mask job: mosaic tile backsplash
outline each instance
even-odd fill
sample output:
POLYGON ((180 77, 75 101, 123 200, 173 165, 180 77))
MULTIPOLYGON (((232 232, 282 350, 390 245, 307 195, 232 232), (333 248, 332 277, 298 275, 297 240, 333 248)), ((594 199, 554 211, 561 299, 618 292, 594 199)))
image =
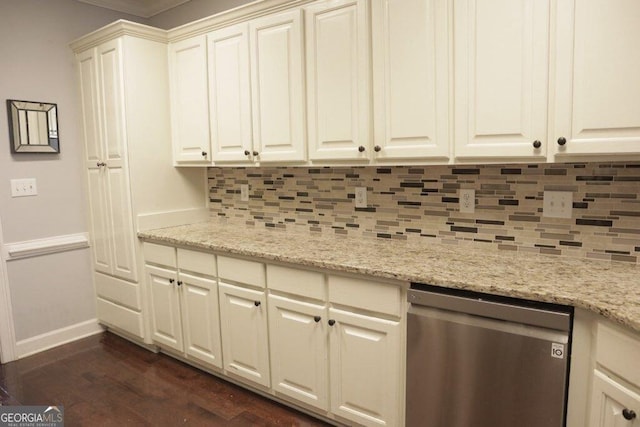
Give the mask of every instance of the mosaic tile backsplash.
POLYGON ((208 168, 210 215, 217 217, 222 216, 249 225, 357 236, 370 236, 386 239, 436 239, 440 242, 455 244, 466 242, 492 246, 505 250, 638 263, 640 248, 640 163, 581 163, 577 164, 556 164, 396 167, 302 167, 208 168), (543 217, 543 191, 569 191, 573 193, 572 219, 543 217), (458 189, 474 189, 476 197, 475 213, 461 213, 459 209, 458 189), (367 187, 367 208, 355 208, 355 187, 367 187), (250 185, 250 198, 248 202, 240 201, 240 184, 250 185))

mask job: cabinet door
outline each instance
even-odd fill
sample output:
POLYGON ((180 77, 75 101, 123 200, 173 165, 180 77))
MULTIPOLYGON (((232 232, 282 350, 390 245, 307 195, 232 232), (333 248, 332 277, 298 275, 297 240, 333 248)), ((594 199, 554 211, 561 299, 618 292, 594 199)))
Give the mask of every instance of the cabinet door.
POLYGON ((368 0, 329 0, 314 3, 305 8, 305 19, 307 70, 307 99, 309 147, 309 156, 311 160, 368 160, 370 148, 370 100, 369 87, 370 83, 368 6, 368 0))
POLYGON ((124 121, 125 110, 123 89, 122 50, 120 38, 104 43, 98 47, 98 76, 99 88, 101 137, 103 153, 102 158, 106 192, 106 213, 110 228, 109 230, 111 253, 111 274, 124 279, 136 281, 137 275, 135 245, 136 241, 134 232, 128 169, 127 168, 127 154, 126 133, 124 121))
POLYGON ((206 37, 202 35, 174 43, 169 45, 169 63, 171 106, 172 136, 175 163, 179 165, 190 164, 205 164, 210 163, 209 106, 207 74, 207 64, 206 37))
POLYGON ((222 369, 222 364, 218 296, 217 284, 215 280, 197 277, 186 274, 180 272, 179 281, 181 288, 182 314, 184 338, 184 349, 188 357, 222 369))
POLYGON ((449 156, 449 50, 450 10, 446 1, 436 0, 377 0, 372 2, 373 30, 373 66, 374 126, 375 156, 376 160, 393 159, 435 159, 446 160, 449 156))
POLYGON ((330 361, 331 411, 335 414, 363 425, 372 426, 395 426, 399 424, 402 402, 402 394, 400 377, 401 371, 400 322, 365 316, 331 308, 328 317, 336 323, 330 327, 330 361))
POLYGON ((454 2, 455 84, 455 155, 457 159, 474 158, 516 158, 544 159, 547 145, 548 42, 549 38, 549 0, 464 0, 454 2))
POLYGON ((137 282, 136 253, 136 237, 133 222, 128 171, 124 168, 107 166, 105 171, 108 217, 110 221, 110 243, 112 251, 112 269, 111 274, 121 278, 137 282))
POLYGON ((558 156, 580 154, 584 155, 640 153, 640 55, 637 50, 640 37, 640 2, 633 0, 563 0, 558 2, 556 55, 555 113, 556 117, 553 147, 558 156), (556 140, 562 137, 567 141, 564 146, 557 145, 556 140))
POLYGON ((248 24, 243 23, 212 32, 207 36, 208 50, 208 63, 211 136, 215 163, 228 162, 248 162, 253 161, 253 154, 244 154, 253 152, 251 129, 250 83, 248 29, 248 24))
POLYGON ((287 162, 304 161, 306 157, 306 136, 304 124, 304 97, 302 27, 302 10, 294 10, 282 14, 270 15, 251 21, 249 27, 251 52, 253 144, 259 155, 259 161, 264 162, 274 161, 287 162))
POLYGON ((223 283, 219 283, 221 330, 224 366, 227 372, 266 387, 270 386, 266 305, 266 300, 264 292, 239 287, 223 283))
POLYGON ((97 67, 97 49, 93 48, 77 54, 78 73, 80 88, 82 115, 82 126, 85 149, 85 155, 86 167, 94 169, 99 167, 96 165, 103 160, 103 154, 100 131, 100 124, 97 67))
POLYGON ((101 136, 103 147, 102 161, 106 162, 109 167, 125 167, 127 153, 124 98, 121 38, 98 45, 98 76, 99 88, 101 136))
POLYGON ((327 376, 328 358, 326 335, 326 311, 324 306, 294 300, 274 295, 269 295, 269 333, 271 353, 271 372, 274 390, 312 406, 324 410, 328 410, 328 401, 327 376))
POLYGON ((592 398, 590 427, 636 427, 640 426, 640 395, 637 394, 627 389, 602 373, 597 370, 594 373, 592 392, 592 398), (623 410, 634 411, 636 416, 633 420, 627 420, 623 414, 623 410))
POLYGON ((110 229, 108 215, 107 190, 104 170, 99 166, 103 159, 103 155, 100 130, 98 66, 97 49, 93 48, 77 54, 78 69, 81 96, 83 135, 85 147, 85 164, 88 175, 88 187, 89 207, 91 219, 91 246, 94 269, 103 273, 112 274, 111 267, 110 229))
POLYGON ((112 274, 112 264, 111 235, 109 223, 109 211, 107 203, 107 188, 105 176, 105 171, 99 167, 93 167, 88 169, 88 190, 89 206, 91 221, 91 246, 93 262, 95 270, 106 274, 112 274))
POLYGON ((178 288, 177 283, 177 273, 174 271, 146 265, 146 271, 148 288, 150 293, 152 331, 152 339, 156 342, 179 351, 183 350, 182 330, 178 288))

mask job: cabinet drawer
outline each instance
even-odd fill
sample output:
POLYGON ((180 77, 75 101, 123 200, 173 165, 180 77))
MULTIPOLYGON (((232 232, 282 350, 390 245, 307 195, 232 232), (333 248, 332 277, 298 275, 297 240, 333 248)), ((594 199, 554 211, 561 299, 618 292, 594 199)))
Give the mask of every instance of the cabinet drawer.
POLYGON ((138 284, 126 281, 98 273, 95 273, 95 282, 96 292, 98 296, 135 310, 141 310, 141 302, 139 288, 138 284))
POLYGON ((329 302, 349 306, 375 312, 383 313, 395 316, 400 318, 401 312, 401 290, 399 286, 363 279, 351 278, 331 275, 328 277, 329 291, 329 302))
POLYGON ((598 324, 597 341, 596 360, 599 364, 635 385, 640 387, 640 369, 638 369, 638 362, 640 359, 640 336, 630 333, 602 322, 598 324))
POLYGON ((246 284, 264 288, 266 283, 264 264, 252 261, 222 256, 218 256, 218 272, 219 278, 246 284))
POLYGON ((203 252, 179 248, 177 251, 178 266, 181 271, 187 271, 210 276, 216 276, 216 262, 214 254, 203 252))
POLYGON ((176 252, 174 247, 161 245, 145 242, 143 245, 143 247, 145 262, 148 263, 163 265, 176 268, 177 265, 176 252))
POLYGON ((141 313, 129 309, 116 304, 115 303, 98 298, 96 305, 97 318, 102 323, 122 330, 140 338, 144 337, 143 321, 141 313))
POLYGON ((267 265, 267 287, 271 289, 302 296, 319 300, 325 300, 324 282, 324 274, 316 272, 275 265, 267 265))

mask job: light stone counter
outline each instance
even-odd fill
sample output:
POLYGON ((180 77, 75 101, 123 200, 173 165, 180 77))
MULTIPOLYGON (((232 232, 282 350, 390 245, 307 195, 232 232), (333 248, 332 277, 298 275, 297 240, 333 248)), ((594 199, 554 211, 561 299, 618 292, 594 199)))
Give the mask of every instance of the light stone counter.
POLYGON ((419 243, 386 239, 359 238, 248 226, 224 221, 213 221, 141 232, 139 236, 144 240, 258 258, 349 273, 356 273, 377 277, 419 282, 448 287, 569 305, 590 310, 640 333, 640 267, 629 263, 594 261, 488 249, 478 244, 447 245, 423 240, 419 243))

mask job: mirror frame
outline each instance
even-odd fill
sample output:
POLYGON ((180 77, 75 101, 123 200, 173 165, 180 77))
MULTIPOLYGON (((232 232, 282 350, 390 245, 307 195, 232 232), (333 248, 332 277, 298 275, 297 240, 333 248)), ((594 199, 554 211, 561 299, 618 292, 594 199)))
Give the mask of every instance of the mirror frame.
POLYGON ((50 103, 15 100, 7 99, 7 107, 11 152, 16 154, 29 153, 58 153, 60 152, 57 104, 50 103), (29 119, 35 117, 37 121, 37 124, 30 124, 29 119))

